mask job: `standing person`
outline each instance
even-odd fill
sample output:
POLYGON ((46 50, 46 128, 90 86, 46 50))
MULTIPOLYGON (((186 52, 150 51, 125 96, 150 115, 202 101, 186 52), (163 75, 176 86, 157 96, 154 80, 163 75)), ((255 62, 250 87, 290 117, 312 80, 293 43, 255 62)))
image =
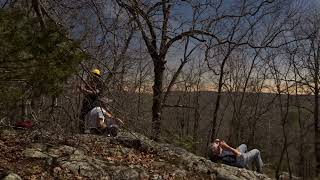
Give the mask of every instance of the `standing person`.
POLYGON ((86 114, 96 106, 97 106, 96 102, 97 103, 102 93, 101 93, 103 85, 103 83, 101 77, 101 71, 98 69, 92 69, 91 73, 89 74, 88 81, 84 81, 84 82, 80 87, 80 91, 84 94, 84 98, 83 98, 81 110, 80 115, 80 122, 79 124, 81 133, 84 133, 85 127, 84 128, 85 122, 85 118, 86 114))
POLYGON ((262 171, 263 163, 261 157, 260 151, 258 149, 254 149, 248 152, 247 151, 247 147, 245 144, 241 144, 240 146, 235 149, 228 145, 225 141, 217 139, 215 139, 214 142, 209 145, 209 152, 208 154, 211 161, 216 162, 220 160, 224 163, 233 166, 244 168, 248 168, 249 164, 252 162, 254 162, 257 172, 261 173, 262 171))

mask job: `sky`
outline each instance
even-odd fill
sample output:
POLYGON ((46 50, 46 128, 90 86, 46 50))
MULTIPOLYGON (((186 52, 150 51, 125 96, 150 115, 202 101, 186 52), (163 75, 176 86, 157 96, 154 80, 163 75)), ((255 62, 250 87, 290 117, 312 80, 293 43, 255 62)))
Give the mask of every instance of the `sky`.
MULTIPOLYGON (((168 65, 173 67, 177 67, 178 64, 180 64, 180 58, 182 58, 183 51, 175 51, 175 48, 173 47, 170 52, 169 52, 167 57, 168 59, 168 65)), ((183 1, 180 6, 176 7, 173 13, 179 14, 180 16, 179 20, 180 19, 190 19, 192 15, 191 13, 192 11, 189 6, 183 5, 183 1)), ((299 1, 301 5, 304 5, 315 8, 319 8, 320 11, 320 0, 291 0, 297 2, 299 1)), ((238 1, 240 0, 224 0, 224 6, 226 6, 226 7, 232 2, 238 1)), ((0 7, 2 7, 2 5, 8 0, 0 0, 0 7)), ((174 45, 175 47, 179 47, 179 43, 175 43, 174 45)), ((177 26, 179 23, 177 19, 177 21, 177 26)), ((199 57, 200 56, 196 57, 199 58, 199 57)), ((188 29, 183 29, 186 30, 188 29)), ((199 54, 195 55, 196 56, 199 54)))

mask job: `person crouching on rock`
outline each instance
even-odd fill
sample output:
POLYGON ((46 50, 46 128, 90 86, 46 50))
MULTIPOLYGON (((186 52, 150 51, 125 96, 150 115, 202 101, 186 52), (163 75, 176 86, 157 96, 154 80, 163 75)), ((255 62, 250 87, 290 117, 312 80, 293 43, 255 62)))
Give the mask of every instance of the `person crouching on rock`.
POLYGON ((102 135, 106 135, 110 136, 110 135, 114 137, 117 136, 119 129, 119 125, 123 125, 123 122, 118 118, 113 117, 113 116, 110 111, 105 109, 101 107, 95 107, 86 115, 85 132, 86 133, 102 135))
POLYGON ((249 163, 254 162, 257 172, 261 173, 262 171, 263 163, 261 157, 260 151, 258 149, 254 149, 248 152, 247 151, 247 147, 245 144, 241 144, 240 146, 235 149, 228 145, 225 141, 217 139, 215 139, 209 146, 209 150, 208 154, 211 161, 216 162, 221 161, 225 164, 242 168, 247 168, 248 170, 249 163))

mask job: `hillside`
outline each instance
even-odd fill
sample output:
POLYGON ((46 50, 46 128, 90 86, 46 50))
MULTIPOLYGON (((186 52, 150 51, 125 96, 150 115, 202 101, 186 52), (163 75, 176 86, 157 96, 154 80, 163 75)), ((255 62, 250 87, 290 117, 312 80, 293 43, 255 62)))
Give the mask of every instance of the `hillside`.
POLYGON ((141 135, 134 133, 123 132, 116 138, 91 135, 70 135, 56 134, 47 132, 16 130, 7 130, 1 130, 0 137, 0 178, 9 179, 20 179, 19 176, 23 179, 227 179, 231 180, 250 179, 269 179, 268 177, 251 171, 213 163, 202 157, 197 156, 185 150, 169 144, 165 144, 157 143, 141 135))

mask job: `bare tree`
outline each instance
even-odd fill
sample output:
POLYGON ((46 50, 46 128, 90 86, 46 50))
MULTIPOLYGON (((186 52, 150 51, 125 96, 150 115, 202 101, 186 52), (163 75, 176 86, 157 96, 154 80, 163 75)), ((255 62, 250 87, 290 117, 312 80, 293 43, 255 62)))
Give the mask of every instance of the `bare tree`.
MULTIPOLYGON (((191 26, 187 27, 190 30, 184 31, 182 27, 186 24, 184 23, 179 25, 177 29, 170 24, 172 20, 173 16, 171 15, 174 2, 163 0, 152 3, 134 0, 126 2, 118 0, 117 3, 122 7, 126 9, 135 22, 138 28, 147 47, 149 53, 153 61, 154 67, 154 74, 153 97, 152 113, 153 131, 153 139, 158 140, 160 135, 161 119, 162 105, 164 100, 163 91, 163 81, 165 69, 166 60, 166 56, 170 47, 172 46, 172 44, 186 37, 198 35, 200 34, 213 35, 205 31, 195 29, 195 20, 193 17, 193 22, 191 22, 191 26), (160 20, 154 17, 155 15, 160 13, 160 20)), ((182 63, 182 67, 186 63, 182 63)), ((169 89, 170 91, 170 84, 169 89)))
POLYGON ((319 113, 319 93, 320 89, 319 84, 319 64, 320 58, 319 54, 320 50, 320 34, 318 22, 319 20, 319 15, 314 13, 314 18, 307 17, 304 24, 301 28, 300 32, 297 32, 297 36, 304 36, 308 38, 304 41, 300 41, 298 45, 298 50, 301 54, 296 59, 294 62, 294 67, 295 65, 296 72, 299 77, 299 82, 301 85, 308 86, 310 90, 314 95, 313 113, 314 135, 314 149, 316 160, 316 176, 319 176, 320 172, 320 136, 319 113))
POLYGON ((282 149, 277 167, 276 172, 276 177, 278 180, 280 175, 279 173, 282 163, 284 156, 285 155, 286 155, 287 163, 290 179, 292 178, 292 171, 289 157, 288 146, 289 145, 288 140, 287 126, 288 122, 288 116, 290 104, 290 95, 288 79, 288 74, 290 73, 291 65, 290 63, 285 63, 277 62, 282 57, 276 54, 273 54, 269 56, 270 58, 269 62, 270 70, 274 79, 274 82, 276 90, 275 90, 278 98, 279 110, 280 110, 279 117, 281 119, 281 123, 283 138, 283 142, 282 149), (285 100, 282 96, 283 93, 285 96, 285 100), (279 69, 283 69, 282 71, 279 69))

